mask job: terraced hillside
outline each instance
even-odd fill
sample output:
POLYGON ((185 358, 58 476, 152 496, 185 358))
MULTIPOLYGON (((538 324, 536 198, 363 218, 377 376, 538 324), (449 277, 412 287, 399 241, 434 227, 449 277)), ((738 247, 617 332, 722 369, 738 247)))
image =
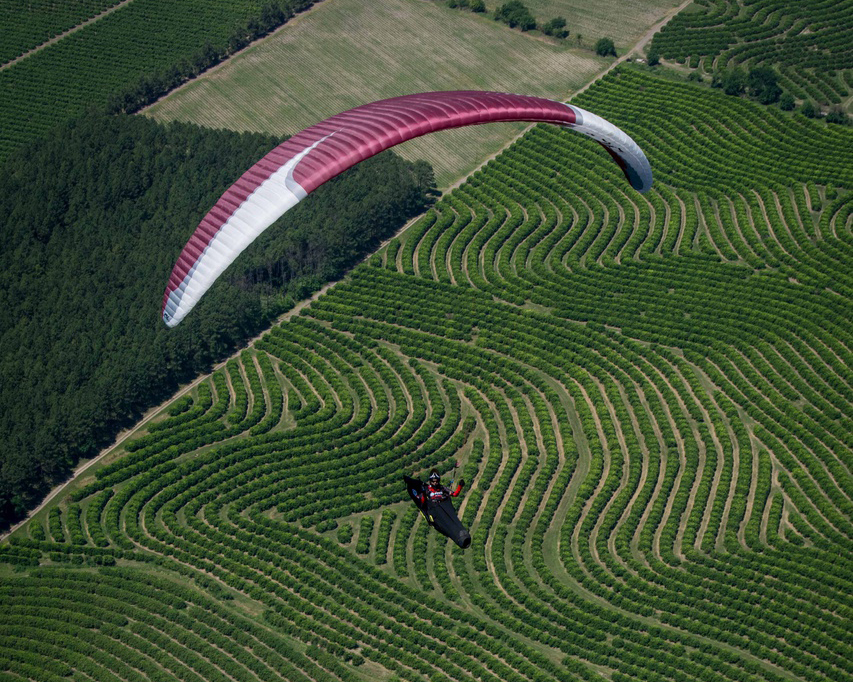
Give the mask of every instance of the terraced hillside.
POLYGON ((576 101, 626 127, 649 153, 658 181, 646 197, 631 192, 603 150, 563 130, 536 127, 303 313, 275 328, 172 407, 61 504, 33 520, 1 556, 20 571, 3 573, 0 666, 8 680, 563 680, 851 680, 853 383, 850 328, 853 261, 853 133, 711 92, 624 69, 611 74, 576 101), (430 531, 405 497, 400 474, 450 468, 457 459, 468 485, 460 506, 475 541, 465 553, 430 531))

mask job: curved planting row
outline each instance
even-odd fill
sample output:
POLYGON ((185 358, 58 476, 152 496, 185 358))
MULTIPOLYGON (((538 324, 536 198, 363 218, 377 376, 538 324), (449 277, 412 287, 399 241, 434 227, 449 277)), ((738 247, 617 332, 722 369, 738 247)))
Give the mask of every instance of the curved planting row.
POLYGON ((658 173, 649 195, 630 193, 602 151, 554 128, 535 128, 299 316, 275 328, 173 406, 77 492, 26 527, 26 536, 2 547, 4 640, 0 668, 10 679, 79 679, 515 680, 850 680, 853 401, 851 301, 850 133, 798 120, 779 145, 785 121, 748 103, 621 70, 584 94, 582 103, 636 132, 658 173), (429 528, 402 488, 401 474, 424 476, 432 468, 467 481, 457 508, 474 541, 464 552, 429 528))
POLYGON ((853 2, 818 0, 699 0, 694 3, 695 11, 681 12, 655 36, 652 45, 663 56, 694 67, 702 64, 707 71, 738 65, 761 66, 771 65, 779 68, 785 87, 798 97, 828 103, 839 103, 849 96, 849 75, 853 66, 849 36, 853 26, 853 2))

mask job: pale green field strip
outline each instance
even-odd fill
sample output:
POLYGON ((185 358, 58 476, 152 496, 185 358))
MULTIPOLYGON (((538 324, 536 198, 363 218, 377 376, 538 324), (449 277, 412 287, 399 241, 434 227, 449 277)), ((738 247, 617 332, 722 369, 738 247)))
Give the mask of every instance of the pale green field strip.
MULTIPOLYGON (((310 12, 294 20, 272 36, 173 93, 148 109, 147 114, 161 121, 175 120, 190 121, 210 127, 292 134, 335 113, 377 99, 420 91, 461 89, 513 91, 563 100, 586 83, 609 63, 589 51, 538 39, 471 13, 451 10, 439 3, 416 0, 389 0, 367 3, 357 0, 326 0, 310 12)), ((471 129, 446 132, 411 141, 396 149, 408 159, 424 158, 434 166, 440 188, 465 176, 524 129, 521 125, 495 124, 471 129)), ((634 27, 626 40, 641 35, 675 3, 631 3, 621 11, 619 25, 634 27)))
MULTIPOLYGON (((525 0, 525 4, 536 18, 539 24, 543 24, 554 17, 561 16, 567 20, 566 28, 570 33, 567 42, 576 43, 577 35, 581 34, 583 44, 587 46, 593 45, 600 37, 608 37, 613 40, 619 52, 632 46, 645 32, 645 28, 654 25, 667 11, 680 4, 666 0, 600 0, 592 3, 587 0, 525 0)), ((489 0, 486 5, 491 9, 502 3, 495 0, 489 0)))

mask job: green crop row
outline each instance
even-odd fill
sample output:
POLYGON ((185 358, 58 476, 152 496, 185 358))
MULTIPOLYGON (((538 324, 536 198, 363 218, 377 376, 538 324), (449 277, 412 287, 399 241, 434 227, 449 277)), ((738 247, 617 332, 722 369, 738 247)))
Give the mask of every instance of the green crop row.
MULTIPOLYGON (((160 0, 135 0, 113 12, 35 52, 0 73, 0 160, 5 159, 12 150, 47 133, 61 123, 81 114, 93 106, 104 108, 111 105, 126 110, 130 104, 120 98, 129 96, 134 105, 151 103, 152 99, 218 62, 226 55, 244 46, 248 38, 271 29, 312 4, 310 0, 294 0, 265 3, 249 0, 225 3, 200 0, 177 3, 160 0)), ((23 26, 41 25, 37 33, 58 28, 59 8, 54 7, 36 21, 22 5, 14 14, 24 15, 23 26)), ((6 57, 34 41, 15 37, 13 32, 6 57)), ((76 3, 75 15, 89 14, 85 7, 104 3, 76 3)))
POLYGON ((705 70, 724 69, 733 65, 768 66, 780 67, 786 76, 785 84, 796 96, 804 98, 805 94, 825 103, 839 102, 841 97, 846 97, 846 88, 839 78, 827 78, 826 73, 840 70, 849 74, 853 68, 849 46, 849 34, 853 26, 853 5, 848 1, 828 3, 822 0, 802 0, 795 2, 784 0, 716 0, 701 0, 694 4, 695 11, 679 13, 654 37, 651 48, 664 57, 695 67, 703 60, 705 70))

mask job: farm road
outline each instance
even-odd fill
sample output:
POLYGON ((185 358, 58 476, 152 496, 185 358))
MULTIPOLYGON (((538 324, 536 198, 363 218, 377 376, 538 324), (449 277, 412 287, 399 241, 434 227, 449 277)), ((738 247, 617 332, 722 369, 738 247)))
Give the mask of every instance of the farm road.
POLYGON ((627 51, 583 87, 577 91, 574 95, 580 94, 590 87, 594 83, 626 60, 640 54, 656 33, 660 31, 673 17, 684 9, 694 1, 692 0, 686 0, 677 7, 671 10, 657 23, 648 30, 632 48, 627 51))
MULTIPOLYGON (((131 428, 120 433, 112 445, 104 449, 95 457, 78 466, 69 479, 54 488, 35 509, 31 510, 25 518, 0 535, 0 543, 34 516, 44 509, 52 500, 94 465, 98 463, 122 444, 170 404, 188 393, 211 375, 202 375, 180 390, 162 404, 148 410, 141 420, 131 428)), ((226 363, 222 362, 214 370, 218 369, 226 363)))

